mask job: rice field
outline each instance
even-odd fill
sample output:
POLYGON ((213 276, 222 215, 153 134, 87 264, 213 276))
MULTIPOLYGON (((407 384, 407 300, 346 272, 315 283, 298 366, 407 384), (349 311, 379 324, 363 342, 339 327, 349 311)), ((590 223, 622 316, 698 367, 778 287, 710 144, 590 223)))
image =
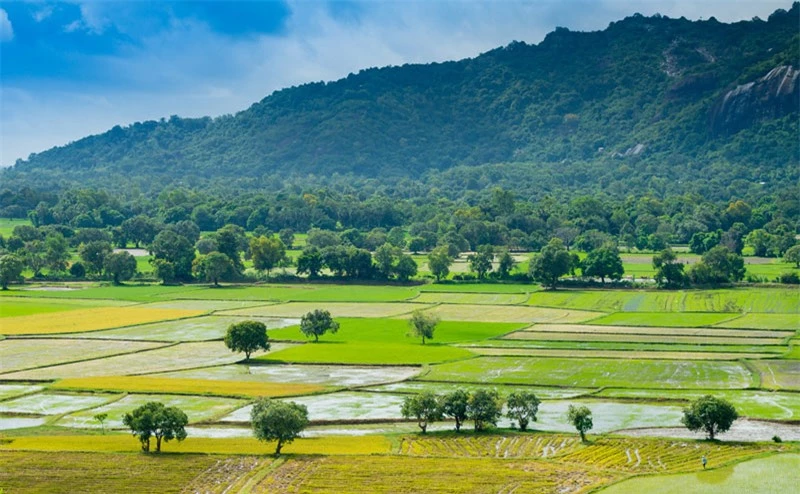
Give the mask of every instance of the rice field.
POLYGON ((16 384, 0 384, 0 400, 4 400, 18 396, 34 393, 42 390, 45 387, 36 385, 16 384))
POLYGON ((76 411, 81 409, 98 407, 117 397, 110 395, 86 395, 72 394, 40 393, 0 402, 0 413, 34 414, 45 415, 59 415, 76 411))
POLYGON ((662 291, 648 290, 574 290, 540 291, 532 294, 527 304, 536 306, 581 309, 610 312, 721 312, 800 313, 800 291, 790 288, 759 287, 730 289, 662 291))
POLYGON ((147 342, 135 342, 93 341, 74 339, 6 339, 0 341, 0 374, 8 373, 25 369, 36 369, 68 362, 96 359, 113 355, 118 355, 154 349, 164 346, 163 344, 147 342))
POLYGON ((674 313, 642 312, 629 313, 627 312, 617 312, 592 320, 592 324, 603 325, 643 326, 682 327, 698 327, 715 325, 725 321, 731 320, 739 316, 733 314, 688 312, 674 313))
POLYGON ((749 313, 738 318, 718 324, 715 326, 729 328, 770 329, 796 331, 800 331, 800 314, 775 314, 753 313, 749 313))
POLYGON ((44 299, 38 298, 10 297, 2 298, 2 304, 0 304, 0 318, 5 318, 43 314, 80 309, 84 309, 88 307, 113 306, 121 306, 129 304, 125 302, 108 301, 74 300, 44 299))
MULTIPOLYGON (((136 353, 85 361, 5 374, 2 378, 22 380, 44 380, 115 375, 133 375, 172 371, 200 367, 228 364, 243 360, 244 355, 230 352, 221 341, 209 342, 183 343, 175 345, 161 346, 155 349, 136 353)), ((87 345, 115 344, 114 340, 69 340, 73 341, 85 341, 87 345)), ((159 345, 155 344, 130 342, 118 342, 126 347, 133 345, 159 345)), ((278 351, 282 348, 286 348, 287 344, 274 344, 273 349, 278 351)))
POLYGON ((527 330, 525 331, 518 331, 505 336, 504 338, 513 339, 549 341, 588 341, 611 342, 657 343, 703 345, 712 345, 722 343, 737 345, 781 345, 785 338, 736 337, 728 336, 671 336, 656 334, 617 334, 609 333, 591 334, 571 332, 543 332, 527 330))
POLYGON ((782 339, 793 336, 794 333, 789 331, 767 330, 723 329, 701 327, 697 328, 663 327, 647 327, 599 325, 538 324, 525 329, 524 331, 536 332, 573 333, 592 335, 601 334, 648 335, 683 336, 730 337, 778 338, 782 339))
POLYGON ((30 285, 0 292, 0 297, 27 297, 69 299, 79 299, 113 301, 148 302, 171 299, 181 294, 203 289, 203 287, 196 285, 166 286, 158 284, 127 284, 118 286, 99 284, 76 283, 66 285, 62 284, 54 286, 42 285, 30 285))
POLYGON ((434 284, 430 284, 419 287, 420 292, 440 292, 463 293, 477 293, 488 294, 492 293, 525 294, 540 290, 540 286, 535 284, 494 283, 438 283, 434 284))
POLYGON ((381 365, 418 365, 452 361, 473 357, 474 354, 467 349, 438 344, 400 343, 345 342, 330 342, 321 340, 317 343, 308 343, 296 346, 280 351, 272 352, 255 360, 273 363, 307 364, 311 363, 328 364, 381 365))
POLYGON ((82 410, 65 416, 58 420, 55 424, 65 427, 100 429, 101 425, 92 417, 99 413, 107 413, 108 417, 105 423, 106 429, 121 428, 123 415, 148 402, 153 401, 161 402, 168 406, 176 406, 186 413, 190 423, 201 422, 217 418, 245 404, 245 400, 215 397, 187 396, 151 394, 133 394, 124 396, 120 399, 98 407, 82 410))
MULTIPOLYGON (((403 400, 402 396, 385 393, 355 392, 347 391, 334 393, 296 398, 289 400, 308 407, 310 421, 330 421, 389 420, 402 418, 400 411, 403 400)), ((220 419, 221 422, 249 422, 252 406, 246 406, 220 419)))
POLYGON ((175 298, 184 298, 202 300, 241 300, 270 301, 287 302, 292 301, 299 302, 303 301, 314 302, 390 302, 407 300, 416 296, 420 290, 416 287, 365 285, 307 284, 301 285, 264 285, 258 286, 228 285, 221 288, 206 287, 179 295, 175 298))
POLYGON ((418 297, 414 298, 413 302, 435 304, 439 303, 450 304, 496 305, 509 305, 522 304, 526 302, 528 298, 528 294, 503 294, 481 293, 462 293, 440 292, 423 292, 418 297))
POLYGON ((84 332, 162 321, 186 318, 202 315, 204 311, 174 309, 148 309, 136 307, 111 307, 107 308, 80 309, 63 312, 57 312, 4 318, 1 332, 6 335, 27 335, 84 332))
POLYGON ((291 318, 300 318, 307 313, 317 309, 327 310, 335 317, 353 317, 374 318, 391 317, 409 313, 415 310, 429 308, 431 305, 406 303, 351 303, 329 302, 322 303, 302 302, 293 302, 281 304, 257 307, 221 312, 222 315, 291 318))
POLYGON ((367 386, 406 380, 416 376, 420 370, 415 367, 394 367, 388 366, 374 367, 331 365, 285 365, 281 364, 267 365, 254 365, 238 364, 223 366, 174 372, 158 375, 164 377, 187 379, 256 382, 285 383, 304 383, 322 386, 345 387, 367 386))
POLYGON ((639 477, 624 481, 601 491, 605 494, 624 494, 632 492, 646 492, 654 494, 703 494, 712 490, 733 494, 749 494, 755 492, 771 492, 775 493, 790 492, 796 489, 796 474, 800 469, 800 455, 795 453, 786 453, 745 461, 731 466, 693 473, 639 477))
POLYGON ((586 321, 602 315, 601 313, 576 310, 568 310, 537 307, 484 305, 449 304, 441 304, 426 311, 435 315, 442 320, 459 321, 520 323, 574 323, 586 321))
POLYGON ((711 361, 629 360, 610 361, 606 359, 553 358, 539 359, 520 357, 481 357, 462 361, 442 364, 433 367, 421 380, 499 384, 517 384, 579 387, 599 387, 603 386, 641 388, 670 386, 676 388, 695 389, 699 388, 736 389, 757 386, 757 378, 741 362, 711 361))
POLYGON ((125 340, 136 340, 174 342, 192 342, 216 340, 223 339, 228 328, 231 324, 247 320, 257 320, 265 324, 268 329, 274 329, 299 324, 299 319, 261 318, 249 318, 211 315, 166 322, 161 322, 87 333, 69 333, 70 338, 114 339, 125 340))
POLYGON ((159 393, 212 396, 242 397, 246 398, 295 396, 316 393, 326 390, 326 387, 310 384, 258 382, 161 377, 141 376, 114 376, 110 377, 96 377, 63 379, 52 385, 50 389, 69 390, 98 391, 142 393, 159 393))
POLYGON ((622 350, 550 349, 521 348, 483 347, 469 346, 470 351, 478 355, 487 356, 548 357, 566 358, 573 357, 620 359, 697 360, 735 360, 743 358, 754 359, 772 358, 775 354, 761 353, 735 353, 713 352, 671 351, 659 351, 655 350, 641 351, 622 350))
POLYGON ((800 360, 766 360, 764 361, 755 361, 750 363, 760 372, 763 387, 769 389, 777 389, 800 390, 800 360))
MULTIPOLYGON (((481 384, 432 382, 418 381, 406 381, 367 388, 368 391, 404 394, 411 394, 429 391, 438 394, 445 394, 460 389, 470 392, 480 389, 485 389, 486 386, 481 384)), ((541 399, 552 400, 572 398, 592 393, 598 390, 590 388, 572 388, 541 387, 506 385, 493 385, 493 389, 497 390, 502 397, 514 392, 526 391, 532 392, 541 399)))
POLYGON ((641 352, 678 352, 709 353, 765 353, 775 358, 779 357, 784 358, 787 353, 787 345, 732 345, 720 344, 700 346, 696 345, 657 343, 607 342, 587 341, 551 341, 496 339, 491 339, 475 343, 460 344, 466 348, 540 349, 563 350, 574 350, 579 351, 592 350, 596 351, 607 350, 641 352))

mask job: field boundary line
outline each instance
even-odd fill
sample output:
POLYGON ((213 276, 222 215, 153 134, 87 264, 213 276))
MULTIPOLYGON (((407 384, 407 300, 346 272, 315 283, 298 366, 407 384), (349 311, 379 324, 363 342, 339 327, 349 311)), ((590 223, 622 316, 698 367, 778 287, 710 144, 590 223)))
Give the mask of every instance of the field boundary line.
MULTIPOLYGON (((766 389, 763 386, 763 377, 760 370, 751 362, 747 359, 740 359, 744 367, 750 372, 752 376, 756 378, 757 385, 757 389, 761 390, 766 389)), ((775 382, 775 383, 777 387, 777 382, 775 382)))
MULTIPOLYGON (((121 400, 128 395, 128 393, 122 392, 116 392, 106 401, 100 405, 84 407, 84 408, 74 410, 53 416, 47 420, 46 424, 51 426, 56 425, 56 423, 67 416, 77 413, 90 410, 97 408, 104 407, 121 400)), ((62 390, 68 392, 71 390, 62 390)), ((91 393, 94 395, 99 393, 91 393)))

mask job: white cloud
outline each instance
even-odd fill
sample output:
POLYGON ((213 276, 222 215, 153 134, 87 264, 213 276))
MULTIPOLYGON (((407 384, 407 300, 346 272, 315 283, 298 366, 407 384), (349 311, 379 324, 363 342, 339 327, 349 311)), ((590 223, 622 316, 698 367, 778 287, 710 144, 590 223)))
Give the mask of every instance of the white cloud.
MULTIPOLYGON (((701 2, 685 0, 639 1, 627 0, 507 2, 364 2, 358 15, 336 18, 320 3, 297 0, 290 3, 291 13, 284 30, 278 35, 249 36, 242 38, 220 35, 198 21, 172 19, 168 29, 148 31, 156 33, 137 40, 137 46, 115 56, 93 57, 88 67, 97 72, 118 75, 120 84, 103 87, 87 84, 84 88, 72 81, 58 81, 20 88, 3 87, 0 109, 1 165, 10 165, 15 159, 116 126, 176 114, 188 117, 232 113, 246 108, 278 88, 321 80, 334 80, 367 67, 451 60, 473 56, 516 39, 536 44, 558 25, 575 30, 598 30, 636 11, 648 16, 657 12, 670 17, 707 18, 713 15, 720 21, 732 21, 759 16, 764 19, 777 8, 790 8, 788 1, 712 0, 701 2)), ((82 7, 82 20, 75 27, 101 33, 113 24, 116 29, 132 35, 139 20, 121 10, 123 4, 101 2, 82 7)))
POLYGON ((52 5, 45 5, 35 12, 33 13, 33 17, 36 22, 41 22, 50 17, 53 13, 54 9, 52 5))
POLYGON ((0 9, 0 42, 3 42, 12 40, 14 36, 13 28, 7 13, 4 9, 0 9))

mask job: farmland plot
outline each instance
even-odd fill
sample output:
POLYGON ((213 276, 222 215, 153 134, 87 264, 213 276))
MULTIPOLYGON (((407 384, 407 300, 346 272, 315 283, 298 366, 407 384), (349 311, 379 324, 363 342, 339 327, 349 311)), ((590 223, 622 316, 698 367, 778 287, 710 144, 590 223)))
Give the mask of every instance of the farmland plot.
POLYGON ((94 359, 105 356, 129 353, 158 348, 164 345, 158 343, 140 342, 91 341, 75 339, 66 340, 52 339, 5 339, 0 342, 0 373, 7 373, 24 369, 29 369, 88 359, 94 359))
POLYGON ((682 312, 678 313, 636 312, 632 313, 622 312, 618 312, 593 320, 591 324, 607 325, 642 326, 685 327, 697 327, 714 325, 738 317, 734 314, 682 312))
POLYGON ((433 366, 429 374, 423 376, 421 380, 482 383, 547 385, 573 387, 596 387, 605 386, 637 388, 642 387, 709 388, 734 389, 755 386, 754 377, 744 365, 738 362, 706 361, 633 360, 621 361, 606 359, 551 358, 541 359, 501 357, 483 357, 433 366))
POLYGON ((301 363, 373 365, 418 365, 458 360, 473 357, 473 353, 466 349, 436 344, 365 342, 335 342, 321 341, 317 343, 308 343, 258 357, 257 360, 272 363, 278 362, 287 363, 301 363))
POLYGON ((774 329, 796 331, 800 330, 800 314, 776 314, 754 313, 749 313, 742 317, 720 323, 716 325, 717 327, 734 328, 774 329))
POLYGON ((497 322, 511 323, 515 322, 522 323, 535 323, 558 322, 568 323, 585 321, 597 317, 600 313, 577 310, 567 310, 520 306, 475 305, 459 304, 444 304, 433 307, 426 312, 434 314, 443 320, 458 321, 497 322))
POLYGON ((118 428, 123 427, 122 418, 125 414, 146 403, 152 401, 162 402, 167 406, 176 406, 186 413, 190 423, 209 420, 225 414, 235 408, 244 405, 244 401, 234 399, 211 397, 164 395, 140 395, 127 395, 121 399, 100 407, 81 411, 65 416, 56 422, 59 426, 86 428, 100 428, 100 424, 92 417, 99 413, 107 413, 108 417, 105 424, 107 428, 118 428))
POLYGON ((752 365, 756 367, 761 374, 762 386, 771 389, 781 389, 800 390, 800 360, 765 360, 752 362, 752 365))
MULTIPOLYGON (((445 394, 460 389, 470 392, 480 389, 485 389, 486 385, 474 384, 464 384, 417 381, 408 381, 372 387, 367 390, 373 392, 383 392, 405 394, 412 394, 426 392, 432 392, 438 394, 445 394)), ((577 388, 573 389, 565 388, 542 387, 503 385, 492 386, 504 397, 513 392, 519 392, 523 391, 532 392, 541 399, 552 400, 570 398, 593 392, 597 390, 588 388, 582 389, 577 388)))
POLYGON ((198 311, 174 309, 148 309, 136 307, 111 307, 107 308, 81 309, 68 311, 4 318, 1 332, 8 335, 70 333, 100 330, 148 323, 153 322, 179 319, 201 315, 205 311, 198 311))
POLYGON ((460 293, 438 292, 424 292, 414 299, 414 302, 425 303, 464 304, 491 305, 509 305, 525 303, 528 298, 528 294, 502 294, 480 293, 460 293))
MULTIPOLYGON (((2 377, 9 379, 19 379, 44 380, 65 378, 144 374, 234 363, 243 359, 243 355, 229 352, 222 342, 181 343, 138 353, 105 358, 7 374, 2 377)), ((127 346, 141 343, 127 342, 76 340, 70 341, 84 341, 88 344, 117 343, 127 346)), ((275 349, 287 348, 287 344, 274 344, 275 349)))
POLYGON ((301 285, 226 286, 222 288, 206 288, 181 295, 177 297, 194 299, 276 301, 285 302, 289 301, 330 302, 389 302, 406 300, 417 295, 418 287, 410 287, 366 285, 305 284, 301 285))
POLYGON ((730 336, 672 336, 656 334, 626 334, 598 333, 592 334, 572 332, 544 332, 532 330, 514 332, 505 336, 506 339, 553 341, 631 342, 652 343, 667 343, 701 345, 728 344, 737 345, 779 345, 783 343, 783 338, 734 337, 730 336))
POLYGON ((779 331, 735 329, 692 328, 670 327, 648 327, 601 325, 553 324, 538 324, 525 329, 525 331, 540 332, 600 334, 624 334, 647 335, 684 336, 731 337, 782 338, 791 337, 794 333, 790 331, 779 331))
MULTIPOLYGON (((304 405, 308 408, 310 421, 342 421, 365 420, 396 419, 401 418, 400 410, 403 400, 401 396, 384 393, 354 392, 339 392, 328 394, 290 399, 293 402, 304 405)), ((220 419, 221 422, 249 422, 252 406, 246 406, 220 419)))
POLYGON ((203 341, 223 339, 228 328, 231 324, 247 320, 257 320, 265 324, 268 330, 299 324, 299 320, 295 319, 227 317, 221 316, 205 316, 175 321, 156 323, 88 333, 73 333, 68 336, 76 338, 86 337, 91 338, 179 342, 203 341))
POLYGON ((40 391, 45 388, 43 386, 19 384, 0 384, 0 400, 4 400, 18 396, 34 393, 40 391))
POLYGON ((344 387, 373 385, 405 380, 414 376, 419 372, 419 368, 413 367, 393 367, 387 366, 375 367, 312 365, 254 365, 239 364, 224 366, 173 372, 159 375, 165 377, 195 379, 256 382, 291 383, 307 383, 328 386, 339 386, 344 387))
POLYGON ((771 358, 775 354, 761 353, 736 353, 708 352, 671 351, 646 350, 642 351, 620 350, 606 350, 566 349, 528 348, 498 347, 487 347, 469 346, 470 351, 478 355, 491 356, 555 357, 615 358, 628 359, 653 359, 684 360, 736 360, 742 358, 754 359, 771 358))
POLYGON ((0 413, 38 414, 41 415, 58 415, 86 408, 93 408, 101 405, 117 397, 112 395, 89 395, 67 394, 41 393, 0 402, 0 413))
POLYGON ((335 317, 353 317, 376 318, 397 316, 411 312, 417 309, 424 309, 430 307, 430 305, 406 303, 351 303, 329 302, 318 303, 304 302, 292 302, 289 303, 228 311, 221 313, 225 315, 242 316, 253 316, 291 318, 298 318, 316 309, 326 309, 335 317))
POLYGON ((86 300, 68 300, 18 297, 4 297, 0 306, 0 318, 24 316, 57 312, 95 307, 108 306, 120 306, 129 305, 129 302, 86 300))
POLYGON ((206 312, 211 312, 223 310, 227 310, 240 309, 262 305, 266 305, 270 302, 260 301, 215 300, 174 299, 172 300, 148 303, 138 307, 146 308, 169 309, 194 310, 206 312))

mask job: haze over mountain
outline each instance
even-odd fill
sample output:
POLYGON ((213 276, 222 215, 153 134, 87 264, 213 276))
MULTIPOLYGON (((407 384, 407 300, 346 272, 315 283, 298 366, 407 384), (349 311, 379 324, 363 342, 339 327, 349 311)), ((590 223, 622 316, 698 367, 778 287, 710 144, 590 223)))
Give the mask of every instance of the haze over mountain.
POLYGON ((695 21, 634 15, 613 23, 604 31, 581 33, 558 28, 537 45, 515 42, 469 59, 452 62, 367 69, 332 83, 311 83, 278 91, 238 114, 216 118, 186 119, 178 117, 121 127, 31 156, 2 173, 3 182, 57 188, 147 177, 161 185, 250 178, 247 185, 257 187, 274 179, 338 173, 369 177, 415 177, 456 167, 503 164, 499 169, 507 176, 529 172, 540 179, 559 174, 570 175, 576 187, 591 182, 596 186, 606 177, 692 181, 705 174, 719 180, 772 184, 797 179, 800 93, 799 4, 795 2, 788 11, 777 11, 767 19, 724 24, 715 20, 695 21))

